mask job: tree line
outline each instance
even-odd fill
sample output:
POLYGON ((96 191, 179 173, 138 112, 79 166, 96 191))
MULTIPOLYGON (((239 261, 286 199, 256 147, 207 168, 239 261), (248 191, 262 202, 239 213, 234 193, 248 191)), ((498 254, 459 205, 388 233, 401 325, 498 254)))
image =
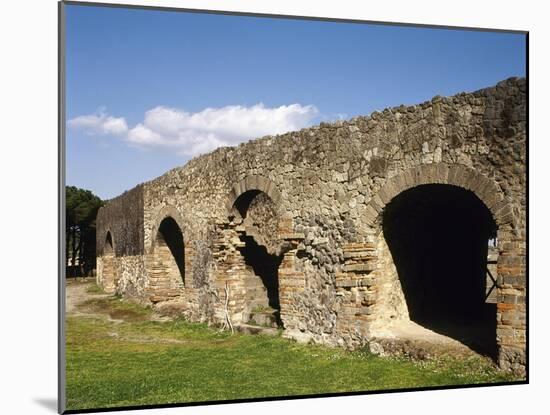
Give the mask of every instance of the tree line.
POLYGON ((66 277, 89 276, 91 271, 95 269, 96 265, 96 218, 98 210, 104 203, 101 199, 90 191, 72 186, 66 186, 66 256, 67 260, 66 269, 66 277))

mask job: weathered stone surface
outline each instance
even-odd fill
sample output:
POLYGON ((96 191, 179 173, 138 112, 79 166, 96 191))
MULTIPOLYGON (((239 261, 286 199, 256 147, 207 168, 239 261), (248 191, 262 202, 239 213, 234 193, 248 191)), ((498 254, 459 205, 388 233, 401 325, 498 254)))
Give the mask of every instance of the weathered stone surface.
POLYGON ((98 214, 98 281, 106 287, 145 302, 176 302, 184 315, 199 321, 245 323, 252 289, 244 281, 256 275, 243 258, 244 237, 251 237, 270 254, 279 255, 278 285, 281 322, 288 336, 310 341, 353 348, 367 344, 372 329, 394 319, 409 319, 408 310, 393 260, 383 237, 381 214, 389 201, 403 191, 422 184, 441 183, 469 189, 488 207, 498 226, 498 257, 496 266, 497 336, 500 366, 516 371, 525 366, 526 228, 525 209, 526 169, 526 79, 511 78, 490 88, 407 107, 403 106, 342 122, 321 125, 273 137, 265 137, 231 148, 222 148, 196 158, 154 180, 142 184, 109 202, 98 214), (181 229, 185 246, 184 284, 177 285, 170 275, 163 282, 155 279, 161 268, 150 256, 158 253, 157 235, 161 219, 172 216, 181 229), (114 258, 102 252, 108 231, 113 238, 114 258), (166 290, 170 295, 154 293, 156 284, 166 290), (242 213, 236 211, 237 204, 244 200, 242 213))

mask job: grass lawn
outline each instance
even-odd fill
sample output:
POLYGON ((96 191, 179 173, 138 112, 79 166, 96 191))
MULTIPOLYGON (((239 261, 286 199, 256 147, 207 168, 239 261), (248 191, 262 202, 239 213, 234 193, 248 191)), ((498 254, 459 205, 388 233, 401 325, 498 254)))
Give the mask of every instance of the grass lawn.
POLYGON ((103 407, 190 402, 340 392, 497 382, 518 380, 511 375, 497 370, 488 360, 475 357, 460 360, 448 358, 431 361, 416 362, 404 359, 377 357, 364 352, 353 352, 321 346, 303 345, 278 337, 232 334, 181 320, 165 322, 148 320, 150 310, 113 298, 94 299, 83 306, 89 311, 100 312, 122 321, 114 321, 99 317, 71 315, 67 317, 67 408, 71 410, 103 407))

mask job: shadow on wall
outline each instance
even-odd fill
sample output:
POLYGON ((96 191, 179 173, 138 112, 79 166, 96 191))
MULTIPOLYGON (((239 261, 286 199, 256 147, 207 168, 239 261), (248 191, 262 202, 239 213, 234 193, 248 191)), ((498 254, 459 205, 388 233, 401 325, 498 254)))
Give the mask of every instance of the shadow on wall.
POLYGON ((243 219, 246 217, 248 210, 253 200, 261 193, 264 193, 259 190, 249 190, 240 195, 234 202, 234 209, 235 207, 243 219))
POLYGON ((496 356, 496 305, 485 303, 488 241, 496 235, 496 225, 489 210, 473 192, 451 185, 432 184, 418 186, 403 192, 394 198, 386 207, 383 214, 383 231, 399 276, 411 320, 427 328, 458 340, 480 353, 496 356))
POLYGON ((279 293, 279 286, 278 269, 282 261, 282 255, 270 255, 265 247, 258 244, 252 236, 241 236, 241 240, 245 245, 240 251, 244 258, 245 264, 251 267, 255 275, 259 277, 267 291, 268 301, 268 306, 276 310, 280 310, 279 293))
POLYGON ((249 321, 256 321, 254 315, 258 312, 271 313, 277 325, 281 326, 280 315, 279 284, 278 270, 284 255, 279 254, 277 234, 279 220, 276 205, 268 194, 260 190, 252 189, 243 193, 235 200, 233 207, 235 216, 240 216, 242 229, 239 236, 243 244, 239 249, 248 271, 244 279, 246 294, 246 306, 249 311, 249 321))
POLYGON ((165 250, 167 247, 172 257, 176 264, 180 275, 183 281, 184 279, 185 271, 184 244, 182 232, 174 219, 170 217, 166 217, 160 224, 157 235, 157 250, 165 250))

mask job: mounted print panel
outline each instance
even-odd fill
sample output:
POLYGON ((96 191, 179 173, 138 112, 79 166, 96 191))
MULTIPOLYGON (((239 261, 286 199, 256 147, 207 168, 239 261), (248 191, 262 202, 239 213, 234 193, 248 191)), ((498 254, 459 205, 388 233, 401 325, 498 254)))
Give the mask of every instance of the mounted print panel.
POLYGON ((527 382, 527 123, 526 32, 446 28, 153 8, 93 5, 71 2, 62 4, 65 30, 66 121, 66 338, 65 411, 121 409, 312 396, 527 382))

